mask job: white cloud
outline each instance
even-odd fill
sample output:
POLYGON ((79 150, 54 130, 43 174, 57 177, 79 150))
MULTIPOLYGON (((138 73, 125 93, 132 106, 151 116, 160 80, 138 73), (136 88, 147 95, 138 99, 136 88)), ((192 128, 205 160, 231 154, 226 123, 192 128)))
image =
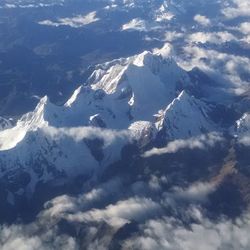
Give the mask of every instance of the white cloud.
POLYGON ((172 42, 180 38, 183 38, 184 34, 179 32, 173 31, 167 31, 164 36, 164 41, 172 42))
POLYGON ((238 28, 235 29, 239 31, 243 34, 244 34, 244 37, 240 40, 248 44, 250 44, 250 22, 244 22, 240 24, 238 28))
POLYGON ((43 212, 42 217, 50 218, 55 217, 59 217, 64 214, 67 213, 75 212, 83 210, 87 208, 91 208, 95 202, 101 202, 106 201, 112 196, 113 198, 120 195, 122 187, 122 181, 118 178, 114 178, 107 182, 97 186, 88 192, 83 194, 76 197, 71 197, 67 195, 58 196, 45 204, 45 208, 46 208, 43 212))
MULTIPOLYGON (((205 217, 202 212, 198 207, 192 207, 186 210, 186 218, 193 218, 192 222, 183 223, 179 218, 173 217, 159 217, 156 219, 149 219, 139 225, 138 231, 125 240, 120 242, 123 250, 128 249, 132 249, 137 250, 141 249, 148 250, 156 249, 167 250, 226 250, 250 250, 250 240, 249 236, 250 228, 250 215, 246 214, 234 220, 223 218, 217 221, 213 221, 205 217)), ((0 246, 2 250, 47 250, 52 249, 73 250, 81 248, 75 239, 66 235, 60 235, 56 229, 56 223, 52 229, 50 223, 43 227, 40 223, 20 226, 2 226, 0 232, 0 246)), ((117 231, 113 229, 98 231, 98 228, 92 225, 88 225, 84 231, 84 249, 108 249, 109 244, 112 239, 112 235, 117 231)), ((135 203, 132 201, 127 208, 123 206, 121 215, 130 214, 129 208, 135 203)), ((131 210, 142 211, 145 202, 142 200, 141 206, 138 204, 140 200, 131 210), (136 207, 140 207, 140 209, 136 210, 136 207)), ((110 214, 116 216, 117 212, 110 214)), ((114 217, 114 220, 118 218, 114 217)))
POLYGON ((97 13, 94 11, 89 13, 86 15, 80 15, 70 18, 69 17, 63 18, 59 18, 56 22, 49 20, 44 20, 39 22, 40 25, 55 26, 55 27, 64 26, 69 26, 73 28, 79 28, 90 24, 98 21, 100 19, 96 17, 96 15, 97 13))
POLYGON ((188 70, 192 69, 194 67, 198 67, 202 70, 211 74, 221 82, 226 84, 227 89, 238 95, 243 93, 248 90, 249 82, 241 78, 242 75, 250 74, 250 59, 245 56, 239 56, 217 51, 213 49, 208 49, 199 47, 195 45, 190 45, 190 44, 184 47, 185 58, 178 61, 179 65, 188 70))
POLYGON ((243 22, 245 23, 241 23, 239 27, 239 30, 243 33, 249 35, 250 35, 250 22, 243 22))
POLYGON ((40 229, 38 225, 32 224, 22 225, 2 226, 0 229, 0 246, 1 250, 48 250, 53 249, 70 250, 74 250, 78 249, 76 242, 73 238, 65 235, 60 235, 62 236, 57 235, 56 230, 46 230, 40 229))
POLYGON ((229 0, 225 3, 227 3, 227 6, 224 8, 222 8, 222 12, 225 16, 225 17, 229 19, 233 19, 239 17, 249 17, 250 15, 250 1, 248 0, 229 0))
POLYGON ((150 199, 146 198, 140 198, 134 197, 136 198, 128 198, 130 199, 120 201, 115 204, 108 205, 105 209, 93 209, 86 212, 80 212, 73 214, 69 214, 65 217, 71 221, 84 222, 99 221, 105 221, 111 225, 115 227, 119 227, 132 220, 136 220, 139 221, 143 219, 148 218, 151 216, 155 216, 161 210, 159 205, 150 199))
MULTIPOLYGON (((233 221, 229 219, 225 218, 213 221, 205 217, 200 206, 193 205, 195 201, 202 202, 215 188, 208 183, 196 183, 191 185, 185 189, 175 189, 173 193, 166 193, 166 196, 172 196, 176 199, 183 199, 190 202, 191 206, 185 206, 183 203, 181 207, 176 203, 174 208, 184 214, 178 217, 178 213, 173 217, 165 215, 163 218, 165 204, 163 200, 138 197, 132 197, 122 200, 121 192, 117 186, 118 182, 112 183, 107 183, 103 188, 110 191, 104 192, 110 197, 114 197, 110 192, 118 190, 120 196, 119 201, 109 204, 103 208, 95 208, 95 204, 88 208, 83 205, 89 200, 96 200, 96 197, 101 197, 102 193, 95 194, 95 189, 86 194, 74 198, 65 196, 58 197, 48 204, 35 222, 25 225, 2 226, 0 229, 0 248, 4 250, 47 250, 52 249, 73 250, 82 248, 90 250, 99 249, 107 249, 115 234, 120 227, 131 221, 136 221, 138 226, 125 241, 119 241, 123 249, 142 249, 191 250, 195 249, 200 250, 223 250, 234 249, 248 250, 250 246, 249 232, 250 228, 250 215, 248 214, 242 216, 233 221), (66 220, 71 226, 75 226, 78 237, 81 237, 83 245, 79 246, 78 241, 70 236, 61 234, 60 230, 58 230, 60 219, 66 220), (107 227, 103 222, 108 223, 107 227)), ((158 181, 153 175, 151 181, 154 188, 158 189, 158 181)))
POLYGON ((211 183, 207 182, 208 183, 202 182, 198 182, 191 185, 185 189, 177 187, 173 195, 175 198, 189 201, 190 202, 203 202, 207 200, 207 196, 214 191, 215 191, 216 187, 215 183, 211 183))
POLYGON ((207 26, 211 25, 211 23, 210 19, 205 16, 199 15, 200 14, 194 16, 194 20, 198 23, 203 26, 207 26))
POLYGON ((246 146, 250 146, 250 135, 247 135, 240 137, 238 141, 239 143, 245 145, 246 146))
POLYGON ((190 35, 188 37, 189 42, 194 43, 200 43, 204 44, 209 42, 210 43, 219 44, 231 41, 236 41, 237 39, 235 36, 230 33, 226 31, 222 31, 224 32, 197 32, 190 35))
POLYGON ((22 232, 22 228, 21 228, 17 226, 15 228, 14 226, 9 228, 7 227, 2 228, 0 232, 1 243, 0 244, 2 250, 17 250, 15 249, 24 250, 29 250, 40 249, 42 248, 42 244, 41 239, 35 236, 33 237, 25 237, 22 232))
POLYGON ((151 23, 150 23, 147 21, 143 20, 139 18, 134 18, 136 19, 133 19, 129 22, 123 25, 122 28, 123 31, 127 30, 131 30, 144 31, 144 32, 152 30, 161 28, 162 27, 158 24, 153 22, 151 23))
POLYGON ((206 148, 214 146, 217 142, 221 142, 223 139, 220 134, 214 133, 210 133, 206 135, 202 135, 198 137, 193 137, 189 139, 183 140, 181 139, 170 142, 166 147, 162 148, 154 148, 148 151, 143 154, 143 157, 150 157, 156 155, 175 153, 183 149, 206 149, 206 148))
POLYGON ((77 142, 81 141, 84 139, 91 139, 98 138, 104 140, 105 146, 107 146, 111 145, 114 141, 121 140, 125 140, 129 141, 131 139, 131 135, 129 131, 127 130, 118 130, 104 129, 96 127, 84 127, 58 128, 48 126, 41 129, 48 136, 49 136, 55 140, 59 140, 63 138, 68 137, 73 139, 77 142))
POLYGON ((249 215, 245 215, 234 222, 230 220, 222 219, 218 222, 214 222, 202 217, 200 223, 193 223, 186 228, 178 219, 165 217, 157 220, 150 220, 143 226, 141 226, 141 236, 135 236, 125 242, 122 249, 140 249, 149 250, 153 249, 172 250, 226 250, 230 249, 235 250, 246 250, 250 249, 250 240, 248 236, 250 231, 250 219, 249 215))

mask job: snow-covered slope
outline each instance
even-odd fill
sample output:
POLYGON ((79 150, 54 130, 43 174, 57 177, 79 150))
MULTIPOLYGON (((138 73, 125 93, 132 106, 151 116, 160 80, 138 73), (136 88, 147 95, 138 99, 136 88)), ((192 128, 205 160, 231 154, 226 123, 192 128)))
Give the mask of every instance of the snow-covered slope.
POLYGON ((189 95, 184 91, 182 91, 179 96, 172 101, 167 107, 164 111, 159 112, 157 116, 158 120, 156 124, 159 131, 160 130, 164 130, 168 139, 180 139, 193 137, 211 131, 215 128, 213 124, 208 116, 209 111, 209 107, 202 102, 189 95))
POLYGON ((97 67, 97 70, 92 75, 90 79, 91 85, 94 90, 103 90, 110 95, 112 99, 122 100, 126 102, 127 108, 131 118, 134 120, 152 120, 152 115, 167 104, 171 102, 177 95, 178 91, 182 90, 186 86, 191 84, 186 72, 179 67, 171 58, 167 59, 163 59, 160 55, 155 55, 149 52, 144 52, 141 54, 124 60, 116 61, 97 67))
POLYGON ((122 148, 128 143, 137 142, 138 146, 142 147, 153 141, 159 131, 165 130, 166 140, 194 136, 207 131, 212 131, 214 127, 207 114, 208 109, 205 104, 188 95, 183 89, 190 88, 191 82, 186 72, 179 67, 171 58, 165 59, 160 55, 153 54, 148 51, 135 56, 116 60, 97 66, 87 83, 76 90, 68 101, 62 106, 57 106, 51 103, 47 97, 42 98, 34 111, 25 115, 17 122, 16 126, 0 131, 0 176, 12 181, 22 174, 28 175, 27 183, 17 186, 16 192, 21 189, 25 192, 33 193, 38 182, 44 183, 54 180, 63 179, 64 181, 71 176, 85 175, 90 177, 100 173, 109 165, 119 159, 122 148))

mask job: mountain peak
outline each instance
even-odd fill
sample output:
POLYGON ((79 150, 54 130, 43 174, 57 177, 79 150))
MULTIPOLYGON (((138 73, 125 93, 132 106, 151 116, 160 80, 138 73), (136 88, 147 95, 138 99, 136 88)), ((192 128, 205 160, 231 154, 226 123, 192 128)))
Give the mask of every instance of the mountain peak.
POLYGON ((191 97, 185 90, 182 90, 179 95, 178 94, 177 100, 182 100, 180 99, 184 100, 188 100, 192 99, 192 95, 191 97))
POLYGON ((154 59, 155 61, 156 56, 152 54, 152 53, 148 51, 145 51, 140 54, 136 56, 135 57, 134 62, 133 60, 133 64, 139 67, 146 66, 144 65, 149 65, 151 64, 154 59))
POLYGON ((47 123, 45 120, 45 116, 50 113, 49 108, 55 106, 51 103, 50 103, 49 99, 47 96, 43 96, 45 97, 41 98, 34 111, 26 114, 17 122, 17 126, 22 127, 23 127, 27 130, 32 130, 47 124, 47 123))
MULTIPOLYGON (((6 157, 0 164, 9 168, 13 167, 12 161, 20 162, 21 167, 29 172, 35 187, 39 176, 34 174, 32 168, 39 159, 46 158, 46 165, 39 166, 44 172, 43 180, 47 180, 46 166, 52 166, 54 170, 67 173, 78 171, 84 173, 90 173, 89 166, 107 166, 120 158, 122 148, 128 143, 128 138, 133 140, 139 147, 143 147, 153 142, 160 132, 164 131, 166 140, 183 138, 198 135, 207 130, 211 131, 213 127, 209 121, 207 114, 208 109, 205 104, 196 99, 183 90, 185 86, 191 83, 186 72, 178 66, 172 58, 164 58, 160 55, 146 51, 138 55, 132 57, 115 60, 98 66, 88 80, 88 84, 77 88, 69 100, 62 106, 57 106, 50 102, 47 95, 41 99, 34 111, 23 116, 14 127, 0 132, 0 151, 8 151, 11 158, 6 157), (111 136, 116 143, 105 144, 104 139, 109 141, 111 136), (158 112, 158 121, 155 122, 154 115, 158 112)), ((0 152, 0 156, 5 154, 5 152, 0 152)))
POLYGON ((159 130, 165 130, 167 138, 176 139, 181 139, 199 135, 205 132, 205 131, 209 131, 213 130, 213 125, 208 116, 209 109, 206 104, 198 100, 194 97, 189 95, 186 91, 182 91, 167 107, 166 109, 159 114, 157 120, 156 125, 159 130))
POLYGON ((9 150, 14 148, 25 138, 26 134, 30 131, 34 131, 44 126, 47 126, 48 124, 44 117, 49 104, 50 105, 53 106, 49 101, 48 97, 46 96, 42 98, 41 98, 38 104, 33 112, 30 112, 22 116, 20 120, 18 120, 16 126, 11 126, 7 127, 6 126, 4 130, 0 131, 0 151, 4 151, 9 150))
POLYGON ((200 102, 192 96, 191 96, 184 90, 182 90, 179 94, 167 107, 165 112, 168 112, 170 110, 175 109, 177 108, 183 112, 185 111, 187 114, 189 110, 193 108, 190 107, 197 105, 197 102, 200 102))

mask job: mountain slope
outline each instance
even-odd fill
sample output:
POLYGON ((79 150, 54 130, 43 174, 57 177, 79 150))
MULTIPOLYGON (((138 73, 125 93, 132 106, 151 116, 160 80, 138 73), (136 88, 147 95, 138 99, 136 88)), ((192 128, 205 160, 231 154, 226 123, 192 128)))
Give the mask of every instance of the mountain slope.
POLYGON ((208 116, 209 108, 202 102, 189 95, 184 91, 182 91, 179 96, 172 101, 165 110, 159 113, 158 117, 157 128, 160 130, 164 130, 168 139, 181 139, 193 137, 211 131, 216 128, 208 116))
POLYGON ((186 93, 183 89, 189 89, 192 84, 187 73, 176 64, 171 58, 165 59, 160 55, 153 54, 149 51, 132 57, 120 59, 97 66, 85 85, 78 88, 63 106, 58 106, 51 103, 47 97, 42 98, 34 111, 25 115, 17 122, 16 126, 0 131, 0 182, 8 180, 4 187, 9 192, 34 194, 39 183, 58 182, 62 184, 78 176, 83 175, 88 179, 95 178, 104 171, 106 167, 120 159, 123 148, 127 145, 135 142, 137 146, 142 147, 153 143, 156 136, 164 130, 165 136, 164 141, 180 138, 186 138, 214 130, 215 126, 208 116, 209 109, 205 104, 186 93), (22 175, 26 175, 25 182, 19 181, 22 175), (16 183, 14 189, 10 183, 16 183))

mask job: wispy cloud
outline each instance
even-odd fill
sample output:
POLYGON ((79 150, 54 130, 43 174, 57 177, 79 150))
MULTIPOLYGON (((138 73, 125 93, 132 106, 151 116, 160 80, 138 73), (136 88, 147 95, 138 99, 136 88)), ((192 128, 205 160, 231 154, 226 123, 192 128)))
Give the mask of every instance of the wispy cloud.
POLYGON ((99 18, 95 15, 98 14, 94 11, 92 12, 91 12, 86 15, 80 15, 73 17, 60 18, 56 21, 48 20, 44 20, 39 22, 40 25, 55 26, 55 27, 64 26, 69 26, 73 28, 79 28, 90 24, 95 22, 99 21, 99 18))
POLYGON ((183 149, 205 149, 213 146, 217 143, 223 141, 223 139, 221 135, 217 133, 209 133, 209 134, 196 137, 193 137, 189 139, 183 140, 184 139, 176 140, 175 140, 169 143, 166 147, 162 148, 154 148, 148 151, 143 154, 143 157, 149 157, 157 155, 167 154, 171 153, 175 153, 183 149))
POLYGON ((105 146, 108 146, 117 140, 125 140, 130 141, 132 137, 130 132, 127 130, 120 130, 104 129, 96 127, 87 127, 57 128, 48 126, 43 128, 42 127, 42 132, 49 136, 55 140, 59 140, 67 137, 71 138, 77 142, 81 141, 84 139, 93 139, 98 138, 103 140, 105 144, 105 146))

